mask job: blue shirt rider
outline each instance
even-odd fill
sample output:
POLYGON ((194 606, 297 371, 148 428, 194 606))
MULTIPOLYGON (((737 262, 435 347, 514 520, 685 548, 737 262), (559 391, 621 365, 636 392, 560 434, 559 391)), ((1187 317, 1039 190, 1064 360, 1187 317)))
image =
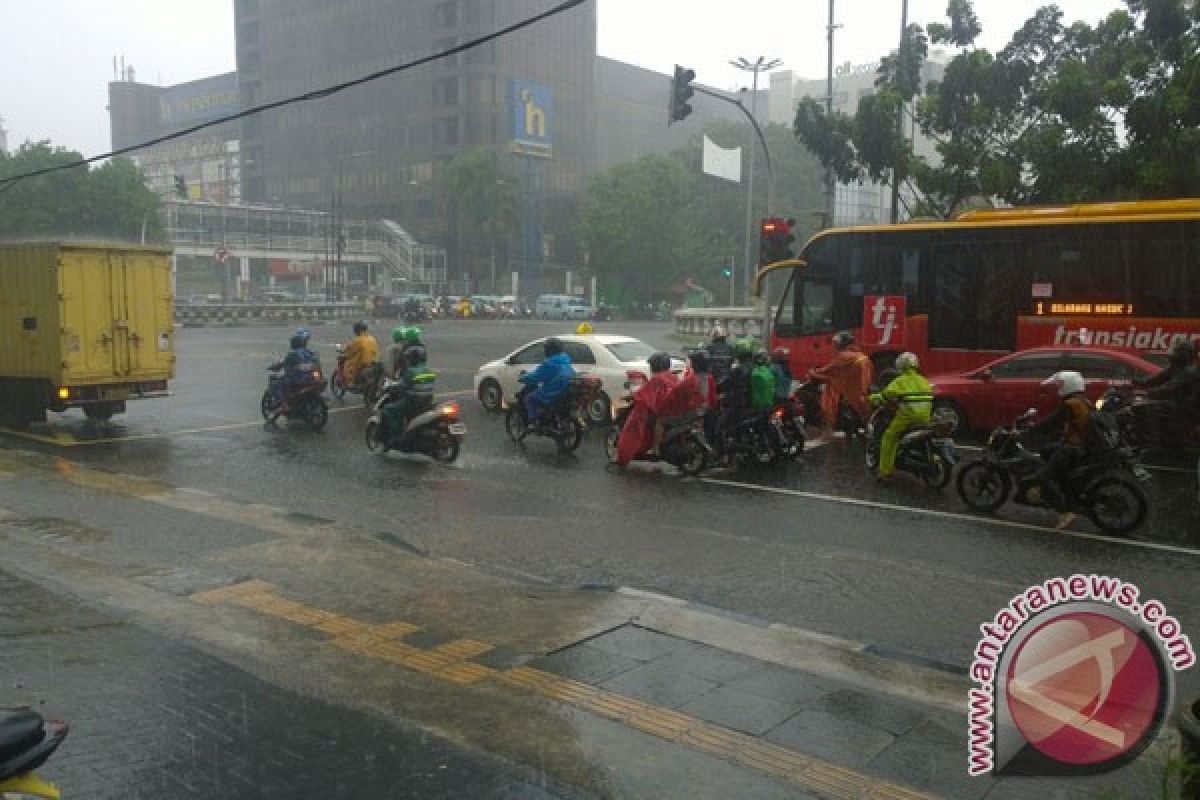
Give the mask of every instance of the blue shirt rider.
POLYGON ((276 401, 281 405, 281 412, 286 412, 287 396, 292 390, 307 383, 312 380, 311 371, 320 364, 315 354, 307 348, 307 338, 298 331, 289 341, 290 350, 280 362, 271 366, 271 370, 283 370, 283 380, 274 384, 276 401))
POLYGON ((537 387, 526 395, 525 400, 526 420, 531 424, 537 420, 544 408, 550 405, 568 390, 570 380, 576 373, 561 341, 552 337, 543 343, 545 359, 537 368, 520 377, 520 381, 528 386, 537 387))

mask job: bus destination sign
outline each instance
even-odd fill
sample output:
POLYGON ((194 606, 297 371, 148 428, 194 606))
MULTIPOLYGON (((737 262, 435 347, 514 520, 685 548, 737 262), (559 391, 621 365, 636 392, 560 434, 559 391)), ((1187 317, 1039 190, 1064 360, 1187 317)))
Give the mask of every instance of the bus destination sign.
POLYGON ((1054 315, 1068 315, 1077 316, 1086 315, 1109 316, 1132 316, 1134 312, 1134 305, 1126 303, 1081 303, 1059 302, 1040 302, 1035 303, 1035 312, 1037 316, 1054 315))

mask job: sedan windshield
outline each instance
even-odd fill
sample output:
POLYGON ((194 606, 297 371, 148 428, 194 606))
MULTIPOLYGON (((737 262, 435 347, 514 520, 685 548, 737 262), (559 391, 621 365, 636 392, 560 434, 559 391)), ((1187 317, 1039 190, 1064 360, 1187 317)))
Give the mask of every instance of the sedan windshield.
POLYGON ((647 344, 639 340, 613 343, 605 346, 612 353, 617 360, 623 363, 628 363, 645 360, 655 351, 647 344))

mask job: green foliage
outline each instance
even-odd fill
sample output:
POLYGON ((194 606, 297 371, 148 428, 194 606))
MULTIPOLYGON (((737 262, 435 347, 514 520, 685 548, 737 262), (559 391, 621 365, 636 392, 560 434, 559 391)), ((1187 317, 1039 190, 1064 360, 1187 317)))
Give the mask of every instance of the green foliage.
MULTIPOLYGON (((79 167, 23 180, 6 189, 0 186, 0 238, 67 236, 92 236, 105 239, 139 241, 145 220, 147 242, 166 242, 158 197, 146 187, 140 170, 129 160, 117 158, 93 168, 79 167)), ((12 154, 0 153, 0 178, 78 161, 81 154, 43 142, 27 142, 12 154)))
POLYGON ((795 133, 840 180, 900 181, 916 188, 922 210, 947 217, 977 198, 999 198, 1015 204, 1200 196, 1200 3, 1195 0, 1126 0, 1126 7, 1094 23, 1063 24, 1062 12, 1052 5, 1041 8, 1014 33, 1008 45, 995 54, 973 46, 981 30, 971 0, 949 0, 946 22, 927 26, 929 41, 958 48, 939 81, 917 96, 912 81, 926 59, 924 30, 913 25, 898 50, 882 60, 876 95, 861 102, 856 114, 827 117, 819 104, 808 100, 797 108, 795 133), (936 158, 916 156, 887 116, 900 103, 912 101, 910 115, 936 144, 936 158))
POLYGON ((460 154, 438 171, 435 183, 435 196, 447 226, 446 235, 451 261, 451 278, 458 278, 456 272, 474 275, 473 286, 479 286, 485 275, 490 278, 491 260, 494 254, 499 274, 507 267, 510 251, 519 226, 518 187, 516 178, 508 171, 496 153, 485 149, 477 149, 460 154))
MULTIPOLYGON (((702 140, 699 136, 686 147, 669 155, 652 155, 616 167, 592 179, 585 190, 578 216, 578 231, 603 286, 603 295, 616 303, 662 299, 664 290, 690 277, 714 293, 720 302, 727 302, 728 280, 720 272, 731 256, 736 260, 739 287, 744 274, 742 266, 746 229, 746 183, 734 183, 702 174, 702 140)), ((786 127, 775 125, 764 129, 775 172, 774 202, 770 215, 796 218, 798 225, 797 239, 801 242, 816 227, 811 213, 822 206, 821 169, 786 127)), ((741 147, 746 155, 756 134, 745 124, 717 122, 704 131, 721 148, 741 147)), ((767 215, 765 200, 768 171, 760 148, 756 162, 753 222, 767 215)))

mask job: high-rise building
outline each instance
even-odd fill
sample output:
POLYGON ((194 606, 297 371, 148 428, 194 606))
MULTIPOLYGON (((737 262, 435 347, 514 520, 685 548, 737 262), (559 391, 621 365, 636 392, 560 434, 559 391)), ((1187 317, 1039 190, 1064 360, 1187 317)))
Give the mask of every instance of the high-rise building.
POLYGON ((8 145, 7 140, 7 130, 4 128, 3 119, 4 118, 0 117, 0 153, 3 153, 7 152, 8 145))

